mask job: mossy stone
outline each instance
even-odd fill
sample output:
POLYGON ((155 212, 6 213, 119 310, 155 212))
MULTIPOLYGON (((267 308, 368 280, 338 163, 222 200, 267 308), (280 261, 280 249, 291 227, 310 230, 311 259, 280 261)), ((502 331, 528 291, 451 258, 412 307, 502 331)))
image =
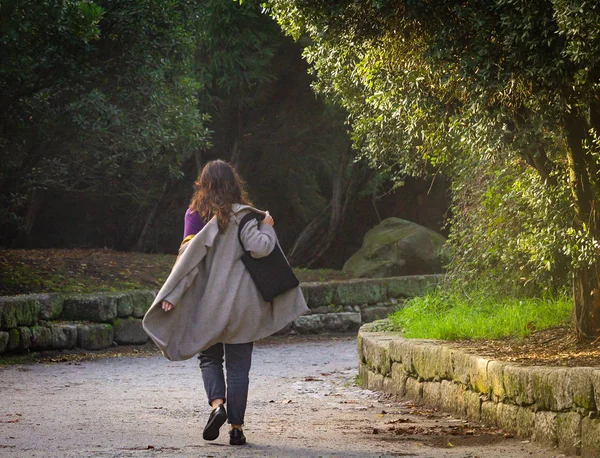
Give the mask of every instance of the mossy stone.
POLYGON ((77 344, 77 325, 71 324, 51 324, 50 328, 52 335, 52 348, 57 349, 69 349, 74 348, 77 344))
POLYGON ((7 349, 8 347, 9 337, 9 333, 5 331, 0 331, 0 353, 4 353, 7 349))
POLYGON ((64 300, 64 296, 60 294, 52 293, 46 294, 36 294, 31 296, 36 299, 40 306, 40 319, 48 321, 58 319, 62 313, 64 300))
POLYGON ((113 342, 114 330, 110 324, 100 323, 92 323, 84 325, 79 325, 77 331, 77 338, 78 346, 87 350, 99 350, 111 347, 113 342))
POLYGON ((438 274, 436 275, 413 275, 397 277, 387 278, 385 280, 387 287, 387 297, 390 299, 394 299, 407 298, 424 295, 442 282, 444 275, 438 274))
POLYGON ((117 317, 127 317, 132 315, 134 306, 134 301, 131 293, 127 292, 117 293, 114 296, 117 302, 117 317))
POLYGON ((557 433, 558 447, 569 455, 579 455, 581 450, 582 418, 580 414, 576 412, 567 412, 557 414, 557 433))
POLYGON ((131 317, 113 320, 114 336, 114 341, 119 344, 125 345, 134 344, 142 344, 147 342, 149 338, 142 326, 142 320, 131 317))
POLYGON ((23 296, 8 296, 0 297, 0 329, 7 330, 20 326, 29 326, 35 324, 38 318, 39 314, 40 305, 36 299, 28 294, 23 296))
POLYGON ((104 322, 108 322, 117 317, 117 301, 115 297, 109 294, 103 293, 96 293, 94 294, 82 294, 67 296, 64 301, 62 318, 65 320, 78 321, 104 322))
POLYGON ((387 218, 368 232, 364 237, 362 246, 343 266, 344 272, 349 272, 358 277, 391 277, 396 276, 441 273, 444 261, 442 250, 445 240, 443 236, 417 224, 398 218, 387 218))
POLYGON ((133 302, 133 307, 132 316, 136 318, 142 318, 145 314, 152 304, 156 296, 155 292, 147 290, 139 290, 135 291, 131 291, 129 294, 131 295, 133 302))
POLYGON ((304 283, 301 287, 307 303, 307 306, 312 309, 325 306, 332 304, 334 293, 336 286, 336 282, 325 282, 321 283, 311 282, 309 283, 304 283))
POLYGON ((383 302, 387 299, 387 285, 383 281, 363 280, 352 280, 338 283, 335 289, 335 294, 332 301, 337 304, 350 305, 373 304, 383 302))
POLYGON ((52 333, 50 328, 42 326, 34 326, 30 328, 31 332, 31 348, 37 350, 48 349, 52 347, 52 333))
POLYGON ((583 418, 581 424, 581 456, 586 457, 596 457, 600 456, 600 419, 593 419, 589 418, 583 418))
POLYGON ((24 351, 30 348, 31 344, 32 337, 32 333, 30 328, 25 326, 17 327, 19 335, 19 341, 17 349, 19 351, 24 351))
POLYGON ((20 344, 20 334, 18 329, 17 328, 13 328, 8 331, 9 336, 8 349, 10 351, 14 351, 18 349, 20 344))

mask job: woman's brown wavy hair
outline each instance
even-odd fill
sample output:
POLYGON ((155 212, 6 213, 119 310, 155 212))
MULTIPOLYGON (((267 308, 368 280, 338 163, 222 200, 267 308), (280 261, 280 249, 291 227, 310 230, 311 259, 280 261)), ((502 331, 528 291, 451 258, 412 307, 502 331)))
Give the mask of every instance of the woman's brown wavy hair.
POLYGON ((225 161, 219 160, 214 160, 207 163, 202 170, 194 186, 195 190, 190 202, 189 207, 192 211, 196 211, 204 222, 208 222, 214 214, 217 218, 219 230, 223 232, 226 230, 231 212, 232 205, 236 203, 248 205, 252 205, 247 195, 245 188, 245 184, 231 165, 225 161))

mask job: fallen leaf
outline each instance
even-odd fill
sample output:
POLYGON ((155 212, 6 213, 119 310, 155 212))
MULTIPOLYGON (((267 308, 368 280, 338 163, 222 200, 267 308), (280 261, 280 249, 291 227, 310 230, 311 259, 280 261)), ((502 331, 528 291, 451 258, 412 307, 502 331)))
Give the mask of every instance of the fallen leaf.
POLYGON ((404 423, 411 423, 411 420, 407 418, 399 418, 395 420, 391 420, 387 422, 385 423, 387 424, 404 423))

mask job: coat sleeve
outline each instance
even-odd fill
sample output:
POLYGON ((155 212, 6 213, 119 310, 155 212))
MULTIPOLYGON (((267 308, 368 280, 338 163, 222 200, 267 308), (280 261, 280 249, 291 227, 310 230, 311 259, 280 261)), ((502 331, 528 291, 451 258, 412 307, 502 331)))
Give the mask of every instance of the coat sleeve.
POLYGON ((191 285, 199 269, 196 267, 181 279, 177 284, 162 300, 170 303, 176 306, 185 292, 191 285))
POLYGON ((259 224, 255 218, 246 223, 241 232, 240 236, 243 244, 247 251, 250 251, 252 257, 257 258, 265 257, 271 253, 274 248, 277 241, 276 233, 272 227, 266 224, 259 224))

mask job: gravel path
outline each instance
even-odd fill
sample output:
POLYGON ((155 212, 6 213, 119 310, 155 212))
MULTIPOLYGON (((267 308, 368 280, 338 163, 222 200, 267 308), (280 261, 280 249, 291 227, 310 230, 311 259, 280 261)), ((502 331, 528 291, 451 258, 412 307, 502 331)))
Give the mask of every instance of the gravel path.
POLYGON ((351 458, 412 456, 421 457, 549 457, 557 454, 516 438, 504 438, 501 432, 466 423, 442 413, 422 408, 406 401, 397 402, 379 393, 360 389, 355 384, 357 360, 355 336, 313 338, 289 337, 270 339, 256 344, 251 375, 251 386, 245 431, 249 444, 243 447, 230 447, 225 426, 215 442, 204 442, 200 435, 209 412, 196 359, 171 363, 161 356, 104 358, 91 361, 32 364, 0 368, 0 456, 7 457, 345 457, 351 458))

